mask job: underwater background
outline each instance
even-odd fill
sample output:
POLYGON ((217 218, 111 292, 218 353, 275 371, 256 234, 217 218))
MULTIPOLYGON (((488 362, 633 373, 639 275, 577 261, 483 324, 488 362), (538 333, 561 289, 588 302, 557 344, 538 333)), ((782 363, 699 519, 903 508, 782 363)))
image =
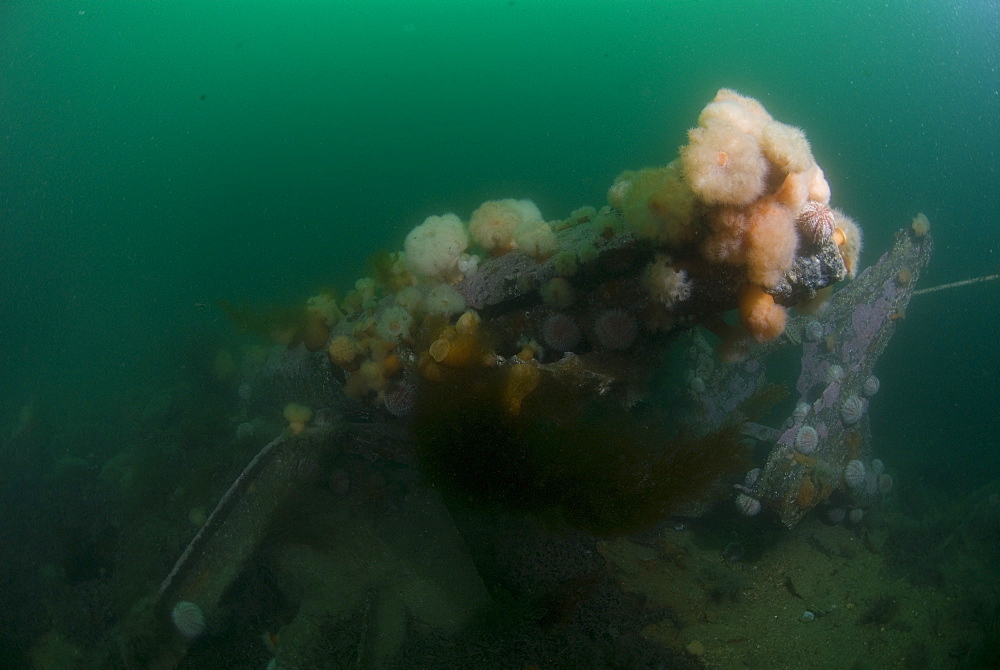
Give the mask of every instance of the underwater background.
MULTIPOLYGON (((234 331, 215 303, 293 303, 329 286, 346 292, 378 249, 399 250, 406 232, 429 215, 453 211, 463 218, 487 198, 531 198, 547 217, 557 218, 582 205, 605 205, 607 188, 620 171, 672 160, 701 109, 721 86, 758 98, 777 119, 804 129, 832 187, 833 204, 855 217, 865 232, 862 268, 874 262, 919 211, 930 219, 937 246, 920 288, 997 273, 1000 266, 1000 6, 987 0, 854 2, 631 1, 621 2, 534 0, 320 2, 153 0, 5 1, 0 6, 0 423, 5 436, 30 426, 46 459, 4 457, 4 553, 48 521, 43 513, 14 522, 16 496, 30 499, 59 479, 33 467, 71 457, 102 464, 136 436, 133 426, 152 398, 210 361, 234 331)), ((872 421, 876 454, 891 463, 899 479, 939 497, 959 496, 1000 476, 997 399, 1000 283, 990 281, 915 297, 878 369, 883 393, 872 421)), ((4 645, 22 654, 40 632, 27 625, 6 627, 4 645)))

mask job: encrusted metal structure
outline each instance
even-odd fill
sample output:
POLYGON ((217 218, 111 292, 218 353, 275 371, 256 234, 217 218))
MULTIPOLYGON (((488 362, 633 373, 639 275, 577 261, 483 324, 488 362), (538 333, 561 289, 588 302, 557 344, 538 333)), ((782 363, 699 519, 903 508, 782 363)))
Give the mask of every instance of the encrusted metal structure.
POLYGON ((765 384, 768 356, 780 347, 801 346, 800 371, 794 387, 797 395, 796 410, 778 427, 746 424, 744 433, 772 446, 766 464, 741 490, 777 514, 786 526, 793 526, 811 509, 820 503, 865 510, 876 504, 879 493, 877 465, 873 470, 869 413, 879 387, 873 369, 904 315, 920 274, 930 260, 934 243, 929 235, 917 237, 909 229, 898 233, 894 247, 831 298, 819 314, 791 318, 783 337, 774 343, 751 350, 745 361, 725 366, 712 365, 708 348, 702 350, 701 365, 708 370, 698 402, 704 425, 716 426, 765 384), (844 471, 850 461, 859 461, 865 468, 865 483, 852 487, 844 481, 844 471), (816 444, 796 444, 796 438, 802 430, 816 430, 816 444))

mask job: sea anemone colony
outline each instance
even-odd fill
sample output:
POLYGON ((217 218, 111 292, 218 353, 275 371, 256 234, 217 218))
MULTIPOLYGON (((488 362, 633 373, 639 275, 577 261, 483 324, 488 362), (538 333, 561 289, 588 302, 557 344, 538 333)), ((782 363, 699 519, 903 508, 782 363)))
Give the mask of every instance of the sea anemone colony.
MULTIPOLYGON (((857 225, 829 206, 831 191, 802 131, 774 119, 758 101, 724 88, 703 110, 677 158, 663 166, 623 172, 609 188, 606 208, 580 207, 565 219, 547 220, 531 200, 510 198, 485 201, 465 219, 451 212, 429 217, 409 232, 402 251, 380 253, 372 262, 372 277, 360 279, 342 301, 325 292, 309 301, 306 308, 255 319, 231 307, 233 319, 290 345, 302 342, 311 351, 324 351, 347 397, 412 425, 429 472, 482 498, 492 492, 508 500, 518 491, 538 503, 571 505, 578 520, 595 526, 628 525, 703 493, 720 475, 743 461, 742 449, 728 425, 712 435, 668 425, 653 409, 639 422, 629 413, 648 393, 658 348, 677 329, 702 325, 719 337, 723 358, 737 359, 752 347, 772 341, 784 333, 788 308, 815 300, 819 291, 856 271, 861 236, 857 225), (704 458, 701 448, 712 442, 713 457, 704 458), (642 463, 653 463, 654 478, 642 463)), ((308 424, 294 411, 287 419, 293 434, 308 424)))

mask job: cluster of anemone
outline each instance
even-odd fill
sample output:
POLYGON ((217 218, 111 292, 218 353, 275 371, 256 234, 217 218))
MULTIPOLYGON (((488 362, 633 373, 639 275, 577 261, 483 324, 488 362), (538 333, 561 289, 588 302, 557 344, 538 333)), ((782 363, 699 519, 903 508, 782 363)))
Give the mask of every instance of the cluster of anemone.
POLYGON ((534 257, 546 257, 554 251, 556 245, 555 236, 550 225, 545 222, 540 211, 532 201, 528 200, 503 199, 484 203, 472 213, 469 223, 469 232, 473 240, 491 255, 499 255, 516 248, 534 257))
MULTIPOLYGON (((763 343, 783 333, 786 309, 772 298, 799 252, 808 252, 831 240, 838 244, 848 275, 853 277, 861 247, 861 230, 850 218, 829 206, 831 190, 802 130, 775 120, 758 101, 723 88, 700 114, 697 126, 688 132, 688 143, 680 149, 680 158, 664 167, 622 173, 609 189, 609 202, 640 235, 690 255, 690 247, 696 246, 699 259, 712 265, 741 268, 745 283, 738 292, 741 322, 748 336, 763 343)), ((656 298, 664 295, 655 281, 649 286, 656 298)))
POLYGON ((482 254, 494 254, 519 247, 516 237, 530 253, 551 253, 552 232, 532 202, 525 200, 504 200, 485 203, 477 209, 468 225, 453 213, 429 216, 406 235, 403 251, 380 255, 374 278, 361 278, 340 304, 334 336, 324 343, 331 363, 343 373, 347 396, 370 400, 385 407, 391 414, 401 413, 412 395, 413 383, 403 378, 404 358, 413 360, 413 367, 426 376, 434 377, 436 368, 460 358, 460 351, 467 348, 468 336, 450 337, 438 332, 467 311, 465 301, 452 285, 477 271, 482 254), (479 254, 469 253, 470 247, 476 247, 479 254))
MULTIPOLYGON (((453 213, 431 216, 408 232, 402 252, 380 254, 372 277, 359 280, 337 308, 336 326, 323 341, 330 360, 345 378, 345 392, 352 397, 368 400, 397 415, 400 397, 412 397, 415 380, 438 382, 450 379, 453 371, 496 365, 497 357, 478 320, 454 285, 478 271, 480 261, 516 251, 543 263, 550 259, 554 276, 539 286, 539 297, 551 310, 548 323, 522 333, 523 343, 516 357, 523 362, 541 359, 545 352, 539 342, 556 355, 576 349, 584 336, 574 317, 559 313, 574 306, 577 291, 569 280, 579 267, 597 258, 600 244, 586 244, 560 250, 556 233, 578 226, 596 236, 618 233, 618 216, 587 207, 576 209, 566 220, 546 222, 537 206, 529 200, 504 199, 487 201, 474 210, 466 223, 453 213)), ((607 309, 586 319, 590 347, 613 351, 628 348, 637 338, 637 321, 631 312, 607 309)), ((684 274, 676 274, 674 282, 660 290, 686 296, 684 274)), ((519 405, 511 400, 511 410, 519 405)))
MULTIPOLYGON (((291 346, 302 342, 310 352, 326 349, 329 360, 343 377, 345 393, 350 397, 367 400, 384 406, 391 412, 401 412, 407 397, 412 396, 412 385, 404 376, 405 359, 413 358, 412 349, 419 346, 425 322, 448 323, 466 310, 465 299, 452 287, 456 282, 477 271, 481 256, 495 251, 471 235, 469 226, 452 213, 428 217, 406 236, 403 251, 382 252, 372 257, 372 276, 359 279, 341 301, 331 291, 325 291, 310 298, 303 307, 286 314, 258 316, 259 324, 236 308, 227 310, 240 325, 260 331, 266 329, 274 341, 291 346)), ((548 224, 541 223, 537 208, 528 201, 510 201, 483 204, 478 212, 514 212, 514 231, 532 253, 551 253, 546 240, 552 235, 548 224)), ((304 422, 288 420, 293 433, 301 430, 304 422)), ((511 248, 518 246, 511 238, 511 248)))
POLYGON ((608 192, 609 205, 621 213, 630 226, 643 236, 674 246, 691 241, 697 233, 696 220, 702 209, 695 194, 685 180, 679 161, 676 160, 664 167, 625 172, 618 176, 608 192))
POLYGON ((767 291, 776 287, 793 262, 801 240, 814 245, 833 233, 832 214, 828 208, 830 189, 802 131, 774 120, 757 101, 723 88, 699 116, 699 126, 689 131, 689 143, 681 148, 681 164, 688 184, 697 197, 711 208, 706 216, 710 230, 703 243, 704 254, 714 261, 744 267, 747 281, 740 298, 740 315, 744 327, 758 341, 772 340, 783 331, 785 320, 784 308, 774 302, 767 291))
MULTIPOLYGON (((402 372, 403 364, 395 349, 400 342, 410 338, 415 316, 413 312, 400 305, 389 305, 375 313, 359 312, 344 319, 337 335, 331 338, 327 347, 328 358, 335 367, 341 370, 345 380, 344 388, 348 396, 356 398, 374 397, 380 400, 389 388, 392 380, 402 372)), ((422 307, 422 302, 413 302, 412 306, 417 314, 422 307)))
POLYGON ((415 284, 439 282, 453 284, 476 271, 482 255, 495 256, 517 249, 530 256, 541 259, 546 258, 556 251, 556 239, 552 224, 546 222, 537 206, 528 199, 503 199, 484 202, 472 214, 467 224, 454 213, 429 216, 407 234, 401 259, 411 277, 404 284, 415 284), (471 247, 478 253, 467 253, 471 247))
POLYGON ((303 432, 308 424, 312 421, 313 416, 313 412, 311 408, 295 403, 288 403, 283 411, 283 416, 289 424, 289 432, 293 435, 297 435, 303 432))
MULTIPOLYGON (((802 131, 775 120, 758 101, 723 88, 702 111, 677 159, 667 165, 622 173, 608 191, 608 208, 581 207, 562 220, 547 222, 531 200, 509 198, 485 201, 465 220, 451 212, 428 217, 407 234, 402 251, 381 253, 373 262, 372 276, 359 279, 341 302, 326 292, 309 299, 304 317, 289 342, 303 341, 311 351, 326 348, 331 363, 342 372, 347 394, 397 411, 419 380, 446 381, 453 370, 496 365, 495 347, 523 362, 552 360, 566 353, 615 352, 632 349, 643 331, 650 335, 673 328, 704 280, 729 282, 742 327, 738 331, 710 315, 698 320, 724 338, 719 355, 737 359, 750 341, 768 342, 784 332, 787 309, 774 298, 797 254, 838 245, 850 275, 856 270, 862 235, 855 222, 829 206, 830 189, 802 131), (539 309, 521 320, 518 332, 504 332, 503 342, 491 342, 455 285, 478 272, 481 261, 515 251, 546 264, 552 273, 538 286, 539 309), (578 291, 573 275, 599 258, 602 246, 622 233, 625 226, 651 242, 651 259, 636 277, 578 291), (573 227, 572 243, 560 247, 560 234, 573 227)), ((845 410, 850 421, 853 405, 845 410)))

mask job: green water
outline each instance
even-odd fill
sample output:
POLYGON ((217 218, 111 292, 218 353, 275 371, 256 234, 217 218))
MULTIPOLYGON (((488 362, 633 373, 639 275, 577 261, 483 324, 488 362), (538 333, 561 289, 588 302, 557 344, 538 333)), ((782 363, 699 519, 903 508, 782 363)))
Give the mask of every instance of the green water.
MULTIPOLYGON (((5 0, 0 11, 0 425, 9 433, 26 403, 53 426, 100 416, 135 392, 165 385, 183 373, 194 342, 218 342, 233 332, 214 302, 293 302, 324 286, 349 288, 376 249, 399 249, 407 231, 430 214, 454 211, 464 220, 482 200, 505 197, 532 198, 550 219, 584 204, 603 206, 607 187, 619 171, 670 161, 706 102, 724 85, 758 98, 777 119, 803 128, 833 190, 833 203, 861 222, 867 240, 861 266, 873 262, 918 211, 927 214, 938 246, 922 287, 998 272, 1000 261, 1000 12, 994 2, 910 0, 879 2, 618 1, 575 0, 296 2, 176 0, 5 0)), ((884 395, 873 421, 877 452, 896 462, 937 465, 975 484, 1000 472, 996 435, 1000 282, 988 283, 916 297, 879 368, 884 395)))
MULTIPOLYGON (((11 1, 2 6, 0 180, 4 235, 3 376, 15 405, 28 393, 51 394, 53 385, 127 384, 151 370, 171 366, 163 356, 178 332, 206 325, 198 301, 292 299, 325 284, 344 285, 364 273, 363 258, 379 247, 399 248, 404 233, 430 213, 452 210, 465 218, 486 197, 531 197, 552 218, 585 203, 602 204, 607 185, 620 170, 668 161, 704 103, 723 85, 756 97, 778 118, 805 128, 833 189, 834 203, 863 222, 870 261, 917 210, 928 214, 942 243, 927 281, 959 279, 995 271, 999 232, 990 219, 997 206, 997 12, 990 3, 891 2, 875 9, 858 3, 542 2, 203 3, 182 1, 42 3, 11 1)), ((967 360, 981 325, 974 308, 997 294, 987 287, 932 301, 936 311, 963 303, 950 317, 967 360)))

